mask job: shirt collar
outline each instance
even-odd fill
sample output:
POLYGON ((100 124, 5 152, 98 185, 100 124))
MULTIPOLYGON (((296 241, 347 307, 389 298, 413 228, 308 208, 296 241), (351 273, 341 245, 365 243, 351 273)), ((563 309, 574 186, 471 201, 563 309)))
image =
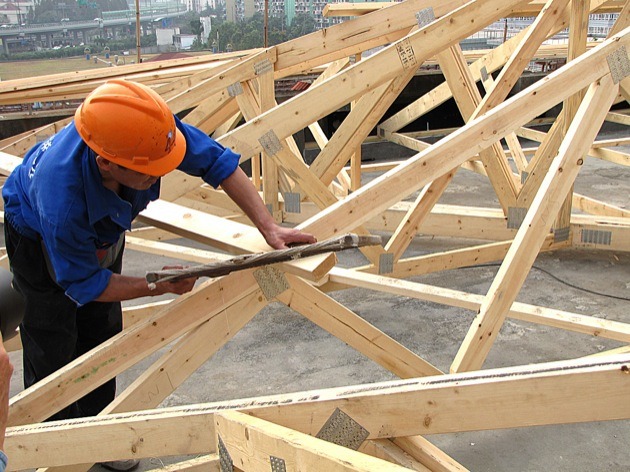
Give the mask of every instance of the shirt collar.
POLYGON ((95 154, 87 145, 83 161, 83 169, 84 187, 86 198, 88 215, 90 224, 93 225, 107 216, 114 222, 126 230, 131 230, 131 204, 121 198, 114 192, 103 185, 103 180, 96 161, 95 154))

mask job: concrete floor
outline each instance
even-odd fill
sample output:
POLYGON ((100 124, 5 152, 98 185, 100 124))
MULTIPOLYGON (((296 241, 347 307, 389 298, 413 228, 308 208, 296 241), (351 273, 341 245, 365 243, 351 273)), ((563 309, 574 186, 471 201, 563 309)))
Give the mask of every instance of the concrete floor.
MULTIPOLYGON (((393 375, 278 302, 263 310, 235 337, 164 402, 163 407, 358 384, 394 379, 393 375)), ((621 421, 486 431, 432 436, 427 437, 469 470, 476 471, 630 471, 630 421, 621 421)), ((540 255, 519 296, 519 301, 630 323, 630 254, 598 251, 567 250, 540 255)), ((447 371, 475 315, 468 311, 361 289, 352 289, 331 294, 340 302, 442 370, 447 371)), ((575 358, 618 347, 620 343, 513 320, 507 320, 483 368, 519 365, 575 358)), ((630 209, 630 169, 588 158, 575 186, 576 191, 630 209)), ((416 281, 482 294, 486 293, 498 268, 490 265, 416 277, 416 281)), ((459 171, 440 203, 497 206, 496 201, 486 179, 466 171, 459 171)), ((172 261, 127 251, 124 273, 138 276, 172 261)), ((409 255, 429 253, 467 245, 471 243, 445 238, 417 237, 409 251, 409 255)), ((156 356, 152 356, 118 377, 119 389, 123 389, 143 371, 156 356)), ((350 251, 340 254, 340 265, 350 267, 364 263, 360 253, 350 251)), ((21 361, 18 352, 11 355, 16 368, 12 385, 12 395, 21 390, 21 361)), ((151 470, 172 462, 175 458, 154 458, 142 460, 139 471, 151 470)), ((96 465, 92 471, 105 470, 96 465)))

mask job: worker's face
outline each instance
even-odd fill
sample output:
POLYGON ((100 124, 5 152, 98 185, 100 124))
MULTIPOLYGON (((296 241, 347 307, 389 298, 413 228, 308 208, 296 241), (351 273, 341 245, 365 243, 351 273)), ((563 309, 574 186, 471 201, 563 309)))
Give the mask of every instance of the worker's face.
POLYGON ((137 190, 145 190, 151 187, 160 178, 150 175, 141 173, 118 165, 98 155, 96 159, 97 164, 105 180, 104 181, 104 185, 116 191, 116 188, 106 183, 108 180, 124 186, 137 190))
POLYGON ((159 177, 148 175, 111 163, 110 170, 111 175, 116 181, 125 186, 137 190, 146 190, 156 183, 159 177))

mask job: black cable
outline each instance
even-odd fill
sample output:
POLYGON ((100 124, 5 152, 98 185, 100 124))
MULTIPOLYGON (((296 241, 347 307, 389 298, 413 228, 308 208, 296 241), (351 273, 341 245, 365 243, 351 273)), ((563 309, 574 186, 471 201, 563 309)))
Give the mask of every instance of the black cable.
MULTIPOLYGON (((591 294, 610 298, 625 301, 630 301, 630 298, 614 295, 604 293, 591 290, 571 283, 567 281, 560 278, 547 270, 534 265, 533 264, 532 268, 544 273, 552 278, 557 281, 569 287, 591 294)), ((462 267, 463 268, 499 267, 502 264, 496 263, 491 263, 487 264, 481 264, 472 266, 462 267)))

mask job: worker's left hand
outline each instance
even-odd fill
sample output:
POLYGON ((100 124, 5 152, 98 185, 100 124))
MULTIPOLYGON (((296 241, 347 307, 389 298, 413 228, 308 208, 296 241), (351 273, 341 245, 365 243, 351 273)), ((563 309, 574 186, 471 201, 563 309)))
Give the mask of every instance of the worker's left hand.
POLYGON ((317 241, 313 235, 306 233, 294 228, 283 227, 276 224, 272 229, 264 234, 265 239, 268 244, 275 249, 285 249, 294 244, 311 244, 317 241))
MULTIPOLYGON (((198 277, 190 277, 176 281, 167 281, 159 282, 155 285, 162 293, 171 293, 181 295, 188 292, 192 290, 198 277)), ((174 265, 172 266, 164 266, 162 270, 177 269, 183 269, 188 266, 174 265)))

